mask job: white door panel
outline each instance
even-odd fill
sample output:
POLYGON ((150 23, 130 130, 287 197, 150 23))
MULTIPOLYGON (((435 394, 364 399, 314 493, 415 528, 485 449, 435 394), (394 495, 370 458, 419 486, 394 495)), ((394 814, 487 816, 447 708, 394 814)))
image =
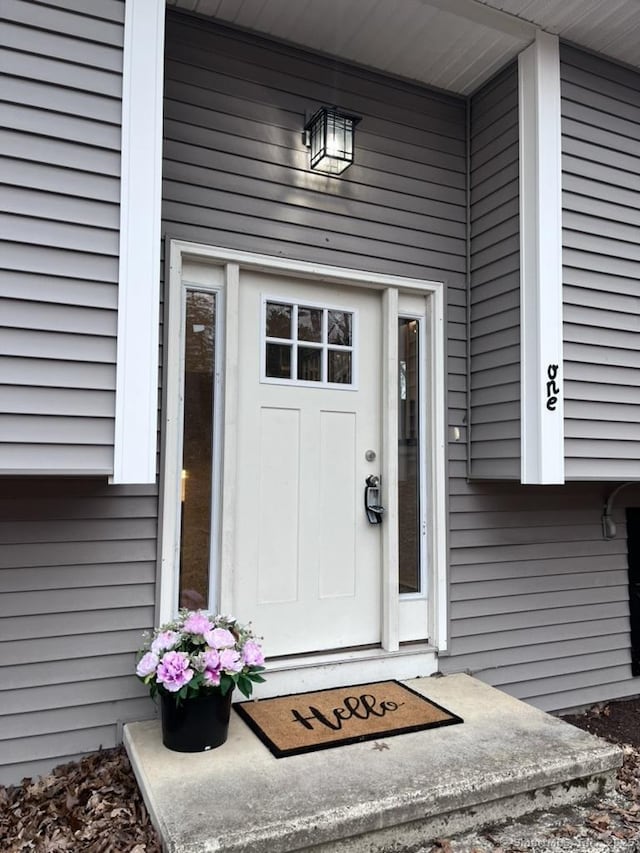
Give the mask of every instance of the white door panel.
POLYGON ((323 286, 251 272, 242 272, 239 291, 239 341, 236 523, 233 591, 235 614, 243 620, 251 618, 257 630, 265 636, 270 656, 380 643, 381 545, 380 526, 367 523, 362 502, 366 477, 380 471, 380 351, 380 294, 374 291, 323 286), (353 388, 323 383, 264 380, 264 326, 263 303, 265 298, 300 305, 353 312, 353 388), (365 460, 366 450, 373 450, 377 457, 372 463, 365 460))

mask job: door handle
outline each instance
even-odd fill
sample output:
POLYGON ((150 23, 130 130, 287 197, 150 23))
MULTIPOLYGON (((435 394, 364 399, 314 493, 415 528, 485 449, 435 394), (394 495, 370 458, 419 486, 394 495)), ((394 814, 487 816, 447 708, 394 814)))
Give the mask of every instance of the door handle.
POLYGON ((382 521, 382 516, 385 510, 380 504, 380 478, 375 475, 371 475, 366 478, 364 494, 364 502, 365 510, 369 523, 374 524, 380 524, 382 521))

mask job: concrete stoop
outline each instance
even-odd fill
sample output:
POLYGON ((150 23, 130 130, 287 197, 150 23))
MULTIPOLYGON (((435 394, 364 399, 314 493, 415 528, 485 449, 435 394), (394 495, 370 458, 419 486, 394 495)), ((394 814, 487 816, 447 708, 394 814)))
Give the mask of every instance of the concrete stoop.
POLYGON ((462 717, 465 723, 276 760, 234 712, 228 742, 218 749, 197 755, 171 752, 162 747, 158 722, 133 723, 125 726, 125 744, 147 807, 168 853, 282 853, 307 850, 316 853, 393 853, 417 848, 435 838, 576 801, 611 788, 622 759, 620 749, 517 700, 464 674, 437 678, 414 679, 405 683, 462 717))

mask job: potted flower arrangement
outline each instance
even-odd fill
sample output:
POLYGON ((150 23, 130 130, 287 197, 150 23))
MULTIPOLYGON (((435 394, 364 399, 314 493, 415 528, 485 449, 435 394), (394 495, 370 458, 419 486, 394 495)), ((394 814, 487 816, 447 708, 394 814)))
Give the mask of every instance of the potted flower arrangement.
POLYGON ((205 611, 180 610, 177 618, 146 635, 144 644, 138 655, 136 674, 149 687, 152 698, 160 695, 163 743, 167 748, 183 752, 197 752, 220 746, 227 738, 232 692, 236 686, 247 699, 251 696, 254 683, 263 682, 264 654, 250 626, 241 625, 231 616, 211 615, 205 611))

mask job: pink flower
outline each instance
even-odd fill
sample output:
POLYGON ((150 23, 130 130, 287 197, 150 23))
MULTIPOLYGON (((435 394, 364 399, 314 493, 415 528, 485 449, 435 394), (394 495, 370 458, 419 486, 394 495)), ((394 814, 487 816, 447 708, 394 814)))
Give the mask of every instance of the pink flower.
POLYGON ((194 672, 189 666, 189 659, 188 655, 182 652, 169 651, 165 654, 157 668, 157 680, 170 692, 177 692, 192 679, 194 672))
POLYGON ((247 641, 244 646, 243 651, 243 660, 246 665, 251 666, 262 666, 264 663, 264 655, 261 646, 257 643, 253 641, 247 641))
POLYGON ((204 638, 208 645, 216 649, 221 649, 233 647, 236 641, 234 635, 229 630, 221 628, 215 628, 215 629, 208 631, 204 638))
POLYGON ((208 669, 204 671, 203 678, 204 682, 206 686, 220 686, 220 670, 208 669))
POLYGON ((220 664, 220 668, 228 672, 239 672, 243 667, 243 663, 240 658, 240 654, 233 649, 224 649, 219 653, 220 664))
POLYGON ((215 650, 210 649, 202 654, 202 659, 204 666, 203 675, 204 681, 207 686, 218 686, 220 683, 220 671, 221 667, 219 653, 215 650))
POLYGON ((165 650, 171 649, 178 644, 180 637, 178 632, 168 630, 159 633, 153 641, 151 645, 151 651, 157 654, 165 650))
POLYGON ((220 663, 220 657, 218 651, 211 649, 207 649, 202 655, 203 665, 204 663, 204 669, 214 669, 219 667, 220 663))
POLYGON ((139 661, 136 668, 136 673, 139 677, 144 678, 155 672, 159 662, 158 656, 154 652, 149 651, 139 661))
POLYGON ((184 623, 183 630, 187 633, 198 635, 203 635, 211 630, 212 625, 207 616, 201 611, 196 611, 189 614, 184 623))

